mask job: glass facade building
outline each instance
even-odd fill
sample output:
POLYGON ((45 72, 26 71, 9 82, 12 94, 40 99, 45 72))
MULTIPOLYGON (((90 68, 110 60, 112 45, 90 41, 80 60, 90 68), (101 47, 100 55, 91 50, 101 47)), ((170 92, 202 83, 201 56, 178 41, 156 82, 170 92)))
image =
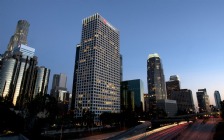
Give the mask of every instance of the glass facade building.
POLYGON ((0 70, 0 96, 4 97, 8 95, 9 95, 11 87, 12 86, 11 83, 13 81, 14 71, 15 68, 17 63, 17 60, 11 57, 11 58, 4 59, 4 61, 2 61, 2 68, 0 70))
POLYGON ((126 111, 135 111, 137 113, 142 113, 144 109, 144 88, 142 80, 138 79, 136 79, 134 80, 122 81, 121 84, 121 111, 125 112, 126 111))
POLYGON ((156 54, 150 54, 147 61, 147 77, 148 89, 149 99, 150 109, 152 109, 156 107, 156 102, 159 100, 163 99, 167 99, 167 96, 165 82, 164 76, 162 63, 160 58, 158 54, 154 53, 156 54))
POLYGON ((215 91, 214 93, 214 97, 216 105, 216 108, 221 109, 221 103, 220 105, 221 99, 221 97, 219 91, 215 91))
POLYGON ((30 58, 34 57, 35 49, 30 47, 26 45, 21 44, 16 47, 14 49, 13 53, 22 52, 22 55, 32 57, 30 58))
POLYGON ((34 99, 35 97, 38 93, 47 94, 48 86, 49 79, 50 73, 50 69, 48 69, 43 66, 39 67, 36 67, 36 76, 35 87, 33 97, 34 99))
MULTIPOLYGON (((75 103, 74 107, 76 111, 75 113, 75 117, 82 117, 82 110, 89 110, 95 114, 95 124, 98 120, 99 123, 99 116, 104 112, 120 113, 120 56, 119 35, 119 31, 104 18, 100 14, 95 14, 82 20, 82 34, 80 47, 78 57, 79 55, 78 62, 76 85, 76 89, 72 90, 76 92, 72 94, 75 95, 75 103)), ((73 88, 75 87, 73 83, 73 88)))
POLYGON ((34 56, 35 50, 34 48, 27 46, 27 38, 29 27, 30 26, 28 22, 24 20, 20 20, 17 25, 15 34, 11 38, 7 50, 1 57, 0 80, 0 95, 4 97, 7 96, 11 101, 14 105, 20 108, 24 106, 28 102, 32 100, 35 96, 37 91, 43 91, 43 93, 47 93, 47 88, 50 71, 51 70, 45 69, 44 75, 42 74, 42 70, 38 70, 37 65, 37 58, 38 57, 34 56), (42 79, 43 81, 41 82, 41 76, 46 76, 42 79))

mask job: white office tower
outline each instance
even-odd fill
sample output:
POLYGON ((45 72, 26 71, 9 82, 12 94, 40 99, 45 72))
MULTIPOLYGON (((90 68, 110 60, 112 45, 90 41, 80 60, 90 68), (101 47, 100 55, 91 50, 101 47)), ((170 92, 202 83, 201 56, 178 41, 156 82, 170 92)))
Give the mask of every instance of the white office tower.
POLYGON ((73 83, 73 96, 75 96, 75 101, 74 105, 75 111, 75 117, 82 117, 82 112, 87 110, 95 114, 94 120, 95 124, 99 123, 99 117, 103 112, 120 113, 120 59, 119 31, 105 19, 99 14, 95 14, 91 16, 84 19, 82 23, 82 34, 80 46, 78 56, 78 67, 79 68, 75 69, 77 79, 72 82, 76 83, 75 87, 73 83))

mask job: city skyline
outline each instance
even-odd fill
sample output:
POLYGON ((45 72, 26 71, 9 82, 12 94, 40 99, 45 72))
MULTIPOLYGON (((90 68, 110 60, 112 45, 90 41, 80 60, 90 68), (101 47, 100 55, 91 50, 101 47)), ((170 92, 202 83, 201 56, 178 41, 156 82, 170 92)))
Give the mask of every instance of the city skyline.
MULTIPOLYGON (((76 45, 81 41, 81 22, 83 18, 98 12, 116 27, 120 30, 121 37, 120 42, 121 53, 123 57, 123 80, 139 79, 143 80, 145 92, 147 92, 147 58, 150 53, 158 53, 163 61, 164 76, 167 82, 171 75, 179 75, 182 88, 192 89, 195 104, 196 102, 196 90, 206 87, 211 103, 215 105, 213 94, 215 90, 219 90, 222 98, 224 91, 223 87, 224 79, 223 73, 224 67, 222 64, 224 48, 224 20, 222 17, 224 10, 221 6, 224 2, 220 1, 204 1, 200 0, 196 1, 188 0, 180 2, 176 0, 168 2, 164 0, 158 1, 144 1, 140 2, 121 1, 88 1, 90 2, 72 1, 63 2, 57 1, 46 1, 31 2, 24 0, 24 2, 10 1, 2 0, 0 3, 0 17, 2 21, 0 24, 0 52, 2 55, 7 48, 11 35, 14 34, 17 22, 21 19, 27 20, 30 24, 28 36, 28 46, 36 49, 35 55, 38 56, 38 63, 51 69, 50 81, 49 85, 51 85, 53 74, 60 73, 64 73, 68 76, 67 87, 70 92, 72 91, 72 85, 76 45)), ((48 91, 52 88, 48 86, 48 91)))

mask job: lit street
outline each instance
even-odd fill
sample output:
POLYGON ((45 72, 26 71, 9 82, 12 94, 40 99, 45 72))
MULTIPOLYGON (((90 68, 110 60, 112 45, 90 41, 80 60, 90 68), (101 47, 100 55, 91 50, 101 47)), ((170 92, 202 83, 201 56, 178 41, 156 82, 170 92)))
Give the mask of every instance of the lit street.
POLYGON ((181 133, 179 137, 178 136, 178 140, 184 140, 189 139, 189 140, 193 139, 202 140, 212 140, 213 138, 215 126, 221 119, 219 118, 209 118, 205 123, 201 122, 204 120, 198 120, 190 127, 181 133))

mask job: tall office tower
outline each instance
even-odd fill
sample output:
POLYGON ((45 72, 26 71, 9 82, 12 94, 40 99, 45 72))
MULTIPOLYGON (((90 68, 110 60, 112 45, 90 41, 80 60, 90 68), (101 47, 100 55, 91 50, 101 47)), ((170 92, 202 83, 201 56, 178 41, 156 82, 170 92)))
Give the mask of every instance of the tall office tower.
POLYGON ((49 79, 50 73, 50 69, 43 67, 45 66, 39 66, 41 67, 36 67, 35 72, 35 77, 36 81, 35 82, 34 91, 32 97, 32 98, 36 98, 34 97, 38 94, 43 94, 41 95, 47 94, 48 86, 49 79))
POLYGON ((0 56, 0 71, 2 66, 3 60, 2 62, 3 57, 1 53, 0 56))
POLYGON ((205 112, 210 112, 210 106, 209 95, 208 97, 207 92, 205 88, 203 89, 198 89, 198 92, 196 92, 198 103, 199 111, 200 113, 205 112))
POLYGON ((2 61, 2 67, 0 71, 0 95, 1 97, 12 96, 10 93, 10 88, 12 91, 12 86, 11 82, 13 81, 14 73, 15 75, 15 70, 18 60, 12 57, 5 57, 2 61))
POLYGON ((119 31, 114 27, 105 19, 99 14, 95 14, 82 20, 82 34, 80 48, 79 53, 77 75, 77 85, 74 93, 73 92, 73 96, 75 95, 75 107, 76 111, 75 113, 75 117, 82 117, 82 110, 89 110, 95 114, 94 122, 97 123, 99 122, 99 116, 104 112, 109 112, 116 113, 120 112, 120 58, 119 35, 119 31))
POLYGON ((162 63, 160 58, 158 54, 154 53, 156 54, 150 54, 147 61, 147 76, 148 90, 149 98, 150 110, 155 108, 156 107, 156 103, 158 100, 167 99, 167 95, 165 86, 165 82, 163 70, 162 63))
POLYGON ((13 51, 13 55, 17 55, 17 57, 19 57, 17 66, 16 67, 16 71, 13 83, 14 88, 13 91, 13 104, 16 105, 18 100, 19 105, 22 105, 24 101, 27 98, 29 98, 29 96, 30 92, 28 91, 32 85, 32 84, 34 81, 33 77, 34 73, 34 70, 37 64, 37 57, 34 56, 35 49, 25 45, 20 45, 16 47, 15 47, 13 51))
POLYGON ((175 90, 177 91, 173 91, 170 97, 172 100, 176 100, 178 109, 178 114, 181 115, 193 113, 195 113, 195 109, 192 93, 192 91, 188 89, 180 89, 179 91, 175 90))
POLYGON ((123 58, 121 54, 120 55, 120 81, 123 81, 123 58))
POLYGON ((220 105, 221 99, 221 97, 219 91, 215 91, 214 93, 214 97, 216 105, 216 108, 221 109, 221 103, 220 105))
POLYGON ((70 109, 72 110, 76 109, 74 108, 75 102, 76 93, 77 81, 77 73, 78 71, 79 57, 80 46, 81 46, 79 43, 76 47, 76 54, 74 68, 73 83, 72 93, 71 102, 70 109))
POLYGON ((53 79, 51 93, 51 95, 57 99, 59 98, 59 91, 67 92, 66 84, 67 80, 67 76, 64 74, 54 74, 53 79))
POLYGON ((149 112, 149 94, 148 93, 144 93, 144 100, 145 112, 149 112))
POLYGON ((16 47, 22 44, 25 45, 27 45, 27 37, 29 29, 30 24, 25 20, 19 20, 17 25, 16 30, 13 36, 12 36, 8 45, 8 49, 6 50, 11 51, 13 51, 15 47, 16 47))
POLYGON ((180 89, 180 81, 178 76, 176 75, 172 75, 171 77, 170 75, 170 80, 166 82, 167 97, 167 99, 171 99, 171 95, 173 91, 179 91, 180 89))
POLYGON ((36 50, 32 48, 22 44, 14 48, 13 53, 12 53, 8 55, 3 58, 3 68, 1 69, 0 76, 0 94, 4 97, 8 95, 10 99, 11 98, 12 98, 12 102, 15 106, 17 103, 18 98, 21 104, 22 103, 27 99, 32 90, 32 84, 35 79, 33 78, 34 70, 37 64, 37 57, 34 56, 34 51, 36 50))
POLYGON ((126 111, 135 111, 137 113, 142 113, 144 109, 144 89, 142 80, 138 79, 136 79, 134 80, 122 81, 121 84, 121 111, 125 112, 126 111))
POLYGON ((64 74, 54 74, 53 79, 52 85, 52 89, 54 89, 58 87, 65 88, 66 88, 67 76, 64 74))

